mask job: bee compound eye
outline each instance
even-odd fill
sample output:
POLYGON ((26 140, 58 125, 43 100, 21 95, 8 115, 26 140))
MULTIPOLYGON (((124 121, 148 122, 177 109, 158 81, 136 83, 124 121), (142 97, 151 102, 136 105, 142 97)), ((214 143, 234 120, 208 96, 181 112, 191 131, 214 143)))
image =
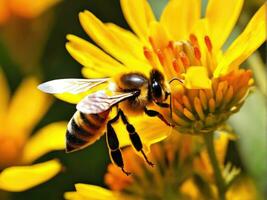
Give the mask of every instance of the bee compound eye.
POLYGON ((153 97, 157 99, 162 97, 162 89, 159 83, 158 82, 154 82, 152 85, 152 91, 153 97))

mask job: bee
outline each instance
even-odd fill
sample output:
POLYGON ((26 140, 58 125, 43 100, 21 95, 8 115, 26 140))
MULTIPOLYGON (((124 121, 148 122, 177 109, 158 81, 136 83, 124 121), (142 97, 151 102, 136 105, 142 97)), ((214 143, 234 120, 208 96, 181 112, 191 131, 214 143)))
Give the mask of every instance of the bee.
POLYGON ((171 96, 170 99, 170 103, 165 103, 170 95, 168 84, 165 80, 163 75, 159 70, 152 69, 148 78, 143 73, 134 72, 121 74, 113 78, 87 79, 59 79, 46 82, 37 87, 44 92, 54 94, 58 94, 67 92, 72 94, 76 94, 87 91, 101 84, 107 83, 107 89, 100 90, 92 93, 83 98, 76 106, 77 110, 69 122, 67 127, 66 136, 66 152, 71 152, 82 149, 92 144, 102 136, 106 129, 106 138, 110 156, 113 163, 119 167, 127 175, 131 174, 125 170, 121 150, 119 146, 119 141, 113 126, 114 123, 121 119, 127 130, 132 145, 136 150, 137 152, 141 152, 144 158, 149 165, 153 166, 153 163, 149 161, 143 150, 143 145, 141 140, 133 125, 129 121, 124 112, 126 110, 135 115, 143 113, 151 117, 157 117, 170 127, 171 125, 160 112, 146 108, 150 105, 154 103, 161 107, 170 108, 171 110, 171 96), (110 119, 109 114, 113 106, 117 106, 117 111, 116 116, 110 119))

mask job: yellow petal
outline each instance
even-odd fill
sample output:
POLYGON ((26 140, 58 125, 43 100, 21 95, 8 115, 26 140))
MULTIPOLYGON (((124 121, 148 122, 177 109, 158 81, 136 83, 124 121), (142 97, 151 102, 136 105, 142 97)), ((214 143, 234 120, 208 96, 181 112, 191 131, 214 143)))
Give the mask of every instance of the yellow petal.
POLYGON ((164 26, 163 26, 158 22, 151 22, 149 26, 149 36, 152 38, 154 47, 156 49, 161 49, 167 46, 170 40, 170 38, 164 26))
POLYGON ((7 6, 8 2, 5 0, 1 0, 0 3, 0 25, 4 24, 7 20, 9 18, 10 12, 8 8, 8 4, 7 6))
POLYGON ((106 25, 110 31, 114 33, 120 40, 125 49, 125 51, 127 51, 131 52, 136 59, 142 60, 146 63, 146 59, 143 52, 143 48, 144 46, 140 39, 135 35, 131 32, 116 25, 112 23, 107 23, 106 25))
POLYGON ((8 104, 9 98, 9 89, 7 83, 7 81, 2 70, 1 69, 0 67, 0 95, 1 93, 0 98, 0 120, 3 121, 3 117, 4 117, 7 111, 8 104))
POLYGON ((198 66, 192 66, 190 67, 189 67, 184 76, 185 76, 185 83, 184 83, 186 88, 191 89, 210 89, 211 87, 211 81, 208 76, 208 73, 206 67, 198 66))
MULTIPOLYGON (((222 132, 214 138, 215 153, 218 160, 220 166, 223 166, 228 145, 229 139, 229 134, 225 132, 222 132)), ((211 180, 213 175, 212 165, 211 164, 207 150, 205 148, 205 150, 201 152, 199 157, 196 157, 195 162, 195 166, 196 170, 200 172, 202 175, 211 180)))
MULTIPOLYGON (((172 128, 166 125, 166 124, 156 117, 149 117, 145 115, 136 116, 132 116, 127 114, 127 111, 124 112, 127 116, 130 123, 135 127, 136 131, 139 135, 145 148, 149 148, 150 145, 158 142, 164 139, 168 136, 170 135, 172 128)), ((129 135, 124 124, 120 122, 114 126, 119 139, 120 145, 120 147, 131 145, 131 142, 129 138, 129 135)))
POLYGON ((248 24, 245 29, 231 45, 227 50, 223 56, 219 64, 214 73, 215 78, 225 74, 227 74, 226 73, 239 68, 239 65, 243 63, 266 39, 266 15, 267 3, 265 3, 256 13, 252 18, 248 24))
POLYGON ((181 189, 182 193, 186 194, 187 195, 191 198, 189 199, 199 199, 197 198, 201 196, 200 192, 198 188, 195 184, 194 180, 190 179, 188 179, 181 185, 181 189))
POLYGON ((234 183, 229 189, 226 194, 227 199, 236 200, 241 200, 248 199, 246 200, 260 199, 257 193, 257 189, 254 182, 247 177, 241 177, 243 178, 238 178, 240 179, 234 182, 234 183))
POLYGON ((52 160, 43 163, 37 164, 30 166, 19 166, 7 168, 3 170, 0 174, 0 189, 14 192, 18 192, 26 190, 47 181, 53 177, 58 173, 61 171, 61 164, 56 160, 52 160))
MULTIPOLYGON (((170 40, 170 37, 164 26, 158 22, 154 22, 151 22, 149 26, 149 34, 150 40, 152 44, 154 51, 161 50, 164 52, 164 48, 165 50, 168 45, 170 40)), ((166 78, 168 79, 173 77, 173 73, 175 72, 172 67, 167 69, 163 67, 156 55, 157 54, 151 56, 156 58, 153 59, 152 57, 153 63, 153 67, 165 73, 166 78)), ((172 58, 167 57, 166 60, 171 60, 172 58)))
POLYGON ((219 136, 216 138, 215 139, 214 144, 215 142, 214 147, 215 145, 215 151, 218 161, 221 165, 223 165, 225 158, 228 145, 230 139, 230 135, 227 133, 221 132, 219 136))
POLYGON ((86 70, 89 70, 92 72, 92 75, 87 71, 86 76, 88 78, 96 78, 93 73, 97 73, 102 77, 106 77, 114 75, 125 70, 125 66, 124 66, 117 61, 92 44, 76 36, 72 35, 68 35, 67 38, 69 42, 67 42, 66 47, 68 51, 72 56, 75 59, 81 64, 86 67, 86 70))
POLYGON ((42 13, 56 4, 62 0, 41 0, 43 1, 30 0, 24 1, 26 0, 9 0, 9 6, 13 13, 21 17, 29 18, 33 18, 38 16, 42 14, 42 13))
POLYGON ((84 198, 77 192, 65 192, 64 195, 64 199, 69 200, 86 200, 86 198, 84 198))
POLYGON ((33 162, 35 160, 45 154, 51 151, 57 150, 61 150, 65 149, 65 135, 67 127, 67 122, 56 122, 46 126, 40 130, 29 139, 25 145, 22 157, 22 162, 27 163, 33 162))
POLYGON ((108 200, 106 199, 113 200, 117 200, 116 195, 111 191, 101 187, 93 185, 81 184, 75 184, 75 188, 76 188, 78 194, 84 198, 82 199, 95 200, 108 200))
POLYGON ((146 0, 121 0, 121 7, 125 18, 132 29, 139 37, 143 42, 143 43, 147 45, 148 43, 148 29, 150 22, 155 21, 155 17, 152 10, 150 6, 146 0))
POLYGON ((173 40, 180 40, 187 39, 190 32, 192 28, 197 21, 200 17, 201 5, 201 1, 199 0, 171 0, 164 9, 160 19, 160 23, 161 23, 165 26, 167 30, 171 35, 173 40))
POLYGON ((49 95, 45 94, 37 89, 39 82, 33 77, 29 77, 22 82, 19 87, 16 91, 12 99, 9 109, 7 119, 7 127, 10 127, 10 134, 17 134, 21 137, 26 137, 33 128, 43 116, 47 110, 51 103, 51 99, 50 99, 49 95))
POLYGON ((209 34, 209 38, 210 36, 212 42, 215 49, 220 49, 228 37, 232 30, 240 14, 243 4, 244 0, 234 0, 236 1, 228 0, 209 0, 206 12, 206 17, 208 24, 210 33, 209 34))
POLYGON ((96 17, 90 12, 89 11, 85 11, 79 14, 80 21, 82 26, 86 32, 100 47, 127 66, 132 67, 132 70, 142 71, 144 67, 145 68, 149 65, 145 62, 141 60, 136 59, 132 53, 133 52, 127 51, 127 47, 125 47, 125 43, 124 43, 120 40, 119 36, 115 35, 114 32, 110 31, 108 27, 104 24, 96 17))

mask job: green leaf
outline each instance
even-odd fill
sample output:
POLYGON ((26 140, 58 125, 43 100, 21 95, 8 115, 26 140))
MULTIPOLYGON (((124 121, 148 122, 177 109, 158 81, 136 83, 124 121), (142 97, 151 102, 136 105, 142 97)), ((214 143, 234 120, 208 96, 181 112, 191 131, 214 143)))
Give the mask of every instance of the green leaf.
POLYGON ((229 121, 235 132, 239 135, 238 146, 240 151, 241 157, 246 169, 250 175, 254 178, 256 183, 261 190, 262 191, 266 190, 267 186, 267 133, 266 135, 267 127, 267 116, 266 114, 267 108, 265 96, 256 88, 251 95, 249 95, 240 111, 238 113, 231 117, 229 121))

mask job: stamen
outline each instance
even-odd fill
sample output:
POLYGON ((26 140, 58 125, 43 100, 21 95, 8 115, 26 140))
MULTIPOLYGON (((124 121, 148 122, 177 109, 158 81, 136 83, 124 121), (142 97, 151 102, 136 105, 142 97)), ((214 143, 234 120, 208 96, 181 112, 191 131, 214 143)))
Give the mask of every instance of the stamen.
POLYGON ((201 58, 201 53, 198 47, 195 46, 194 49, 194 53, 197 60, 200 60, 201 58))
POLYGON ((202 108, 200 99, 197 97, 195 97, 194 100, 194 106, 197 113, 200 119, 203 120, 205 119, 205 115, 203 111, 203 108, 202 108))
POLYGON ((215 112, 215 104, 216 104, 214 99, 213 98, 209 99, 209 103, 208 101, 209 106, 209 110, 211 113, 215 112))
POLYGON ((223 95, 222 90, 218 89, 216 92, 215 97, 216 102, 215 106, 218 107, 221 105, 223 99, 223 95))
POLYGON ((149 37, 149 41, 153 49, 156 50, 156 46, 154 42, 152 37, 149 37))
POLYGON ((173 41, 169 41, 168 45, 168 49, 169 48, 172 50, 174 50, 174 42, 173 41))
POLYGON ((189 67, 190 65, 190 61, 187 55, 186 55, 183 51, 179 53, 179 55, 183 64, 185 67, 189 67))
POLYGON ((175 114, 174 114, 173 118, 175 122, 181 126, 189 126, 190 125, 190 121, 189 123, 188 121, 183 118, 185 117, 180 117, 179 115, 175 114))
POLYGON ((177 60, 178 59, 174 59, 172 63, 174 69, 178 74, 180 72, 180 68, 178 63, 177 60))
POLYGON ((185 116, 186 117, 191 120, 193 121, 196 120, 196 119, 192 113, 193 112, 191 112, 186 108, 184 108, 184 112, 183 113, 185 116))
POLYGON ((225 104, 228 104, 232 98, 234 93, 232 85, 231 87, 230 85, 224 97, 224 100, 225 104))
POLYGON ((192 107, 189 100, 187 96, 183 95, 182 97, 182 101, 184 105, 188 110, 192 111, 192 107))
POLYGON ((202 106, 204 109, 205 111, 207 108, 207 98, 205 92, 202 90, 200 90, 199 95, 201 102, 202 106))
POLYGON ((163 65, 164 63, 164 57, 163 53, 159 48, 157 51, 157 55, 161 64, 163 65))
POLYGON ((198 48, 198 45, 199 47, 197 38, 194 34, 190 34, 189 39, 193 45, 193 46, 197 46, 198 48))
POLYGON ((178 102, 180 101, 174 100, 174 106, 177 110, 178 111, 181 113, 183 113, 183 106, 178 102))
POLYGON ((144 54, 147 59, 150 60, 152 59, 152 52, 146 47, 144 47, 144 54))
POLYGON ((206 46, 207 46, 209 52, 213 51, 212 50, 212 44, 210 39, 209 36, 205 36, 204 38, 206 46))

